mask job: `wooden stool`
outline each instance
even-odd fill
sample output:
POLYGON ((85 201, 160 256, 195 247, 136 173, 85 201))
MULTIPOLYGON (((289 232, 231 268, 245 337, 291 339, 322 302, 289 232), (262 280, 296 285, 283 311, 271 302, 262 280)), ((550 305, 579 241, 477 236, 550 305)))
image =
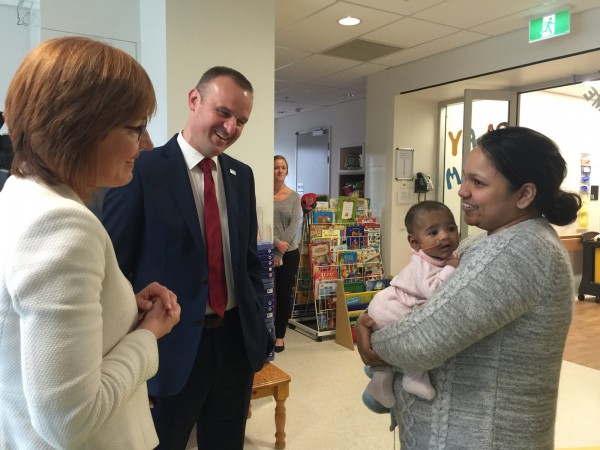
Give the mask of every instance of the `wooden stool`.
MULTIPOLYGON (((289 395, 289 385, 291 378, 288 374, 271 363, 266 363, 262 369, 254 375, 251 399, 256 399, 273 395, 276 402, 275 413, 275 419, 276 431, 275 436, 276 440, 275 445, 275 449, 285 449, 285 426, 286 416, 285 401, 289 395)), ((248 413, 248 418, 252 417, 250 409, 248 413)))

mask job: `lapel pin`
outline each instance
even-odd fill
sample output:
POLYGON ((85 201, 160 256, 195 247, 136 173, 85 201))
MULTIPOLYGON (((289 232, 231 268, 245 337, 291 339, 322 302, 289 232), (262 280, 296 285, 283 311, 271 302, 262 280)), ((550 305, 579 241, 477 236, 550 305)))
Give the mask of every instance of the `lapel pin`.
POLYGON ((230 168, 230 173, 234 175, 237 175, 235 170, 231 169, 230 168))

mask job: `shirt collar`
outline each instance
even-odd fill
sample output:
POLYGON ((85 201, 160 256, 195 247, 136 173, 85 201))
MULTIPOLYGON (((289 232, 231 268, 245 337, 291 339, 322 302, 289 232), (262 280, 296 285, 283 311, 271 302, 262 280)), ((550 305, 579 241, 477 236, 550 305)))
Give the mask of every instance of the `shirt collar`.
MULTIPOLYGON (((199 164, 202 159, 204 159, 204 156, 190 145, 185 139, 181 131, 177 137, 177 141, 180 147, 185 161, 187 166, 190 171, 199 164)), ((210 158, 213 160, 218 172, 218 165, 217 158, 210 158)))

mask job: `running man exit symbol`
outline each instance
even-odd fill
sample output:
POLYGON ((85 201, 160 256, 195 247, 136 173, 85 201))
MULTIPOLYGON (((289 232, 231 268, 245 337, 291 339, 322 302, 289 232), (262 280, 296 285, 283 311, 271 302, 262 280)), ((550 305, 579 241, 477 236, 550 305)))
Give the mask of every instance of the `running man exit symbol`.
POLYGON ((552 37, 555 33, 555 15, 554 14, 547 16, 543 17, 541 37, 543 39, 550 37, 552 37))
POLYGON ((565 9, 567 10, 560 11, 530 20, 529 27, 529 41, 530 43, 558 36, 570 33, 570 9, 565 9))

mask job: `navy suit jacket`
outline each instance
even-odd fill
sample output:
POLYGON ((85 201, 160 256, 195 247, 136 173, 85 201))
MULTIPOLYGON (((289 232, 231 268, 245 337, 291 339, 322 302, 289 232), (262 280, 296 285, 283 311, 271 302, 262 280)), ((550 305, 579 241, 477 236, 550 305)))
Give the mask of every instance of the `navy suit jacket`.
MULTIPOLYGON (((163 146, 141 153, 135 164, 133 179, 128 185, 110 190, 104 200, 103 222, 113 242, 121 269, 137 292, 155 280, 175 292, 181 307, 181 320, 169 334, 159 339, 159 372, 148 383, 150 395, 169 396, 179 392, 185 384, 192 369, 202 334, 204 315, 208 299, 208 272, 206 252, 185 162, 176 135, 163 146)), ((261 264, 257 252, 257 221, 254 177, 250 167, 223 153, 218 158, 226 195, 231 253, 235 291, 246 349, 251 367, 256 371, 261 369, 272 346, 272 339, 268 337, 262 306, 264 288, 261 279, 261 264)))

